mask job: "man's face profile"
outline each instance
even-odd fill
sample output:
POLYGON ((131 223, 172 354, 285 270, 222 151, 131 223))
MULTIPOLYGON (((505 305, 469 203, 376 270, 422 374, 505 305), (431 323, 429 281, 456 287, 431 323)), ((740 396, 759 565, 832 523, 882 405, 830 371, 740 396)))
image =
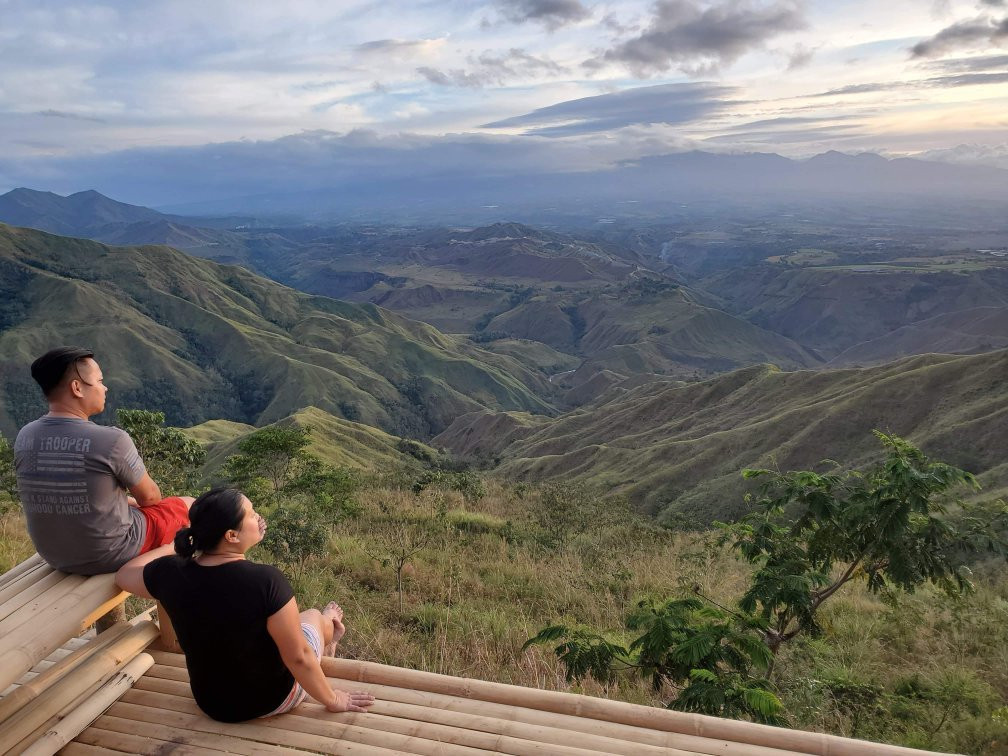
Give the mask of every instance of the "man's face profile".
POLYGON ((80 399, 84 409, 89 416, 101 413, 105 407, 106 394, 108 390, 103 381, 103 374, 97 362, 91 357, 76 360, 70 371, 70 388, 72 393, 80 399))

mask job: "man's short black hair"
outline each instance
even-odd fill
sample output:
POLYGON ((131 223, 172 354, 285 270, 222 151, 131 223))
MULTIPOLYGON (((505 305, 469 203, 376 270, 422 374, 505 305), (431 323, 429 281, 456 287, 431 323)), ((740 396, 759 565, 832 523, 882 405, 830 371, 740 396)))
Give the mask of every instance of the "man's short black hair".
POLYGON ((62 380, 71 365, 84 358, 93 358, 94 353, 90 350, 79 347, 63 346, 49 351, 34 361, 31 366, 31 375, 41 387, 44 394, 48 396, 51 392, 62 380))

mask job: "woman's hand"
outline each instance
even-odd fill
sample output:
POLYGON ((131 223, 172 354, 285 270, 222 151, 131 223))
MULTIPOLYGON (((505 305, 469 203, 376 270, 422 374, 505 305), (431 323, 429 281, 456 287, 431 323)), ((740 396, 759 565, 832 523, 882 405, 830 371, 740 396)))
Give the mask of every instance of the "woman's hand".
POLYGON ((374 696, 368 693, 359 691, 353 692, 348 692, 340 690, 333 690, 334 695, 332 700, 326 706, 327 710, 331 712, 365 712, 375 701, 374 696))

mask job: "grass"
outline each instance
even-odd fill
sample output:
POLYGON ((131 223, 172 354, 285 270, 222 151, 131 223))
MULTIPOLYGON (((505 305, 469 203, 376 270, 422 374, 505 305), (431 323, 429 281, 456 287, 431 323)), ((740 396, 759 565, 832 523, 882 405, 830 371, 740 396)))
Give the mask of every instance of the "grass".
MULTIPOLYGON (((746 588, 751 568, 727 550, 713 546, 708 534, 666 531, 645 520, 628 519, 609 528, 572 532, 562 548, 551 544, 541 528, 539 490, 488 479, 482 499, 469 501, 458 492, 426 488, 416 500, 404 479, 400 488, 379 477, 356 492, 362 515, 344 521, 331 532, 326 555, 286 566, 302 607, 338 600, 345 608, 349 631, 341 647, 346 656, 437 672, 555 690, 566 690, 651 705, 663 705, 671 692, 654 690, 638 677, 624 676, 607 685, 590 681, 570 684, 549 648, 521 649, 526 640, 545 626, 557 622, 594 628, 614 640, 629 641, 622 620, 639 599, 687 595, 696 590, 727 606, 746 588), (394 568, 374 558, 375 544, 398 537, 404 520, 378 511, 390 502, 398 502, 418 527, 425 524, 416 514, 441 507, 447 514, 434 539, 408 561, 404 574, 404 607, 400 612, 394 568)), ((1008 706, 1008 568, 1003 563, 977 565, 975 594, 954 599, 928 587, 911 595, 875 596, 851 585, 824 606, 821 638, 802 637, 782 649, 771 679, 787 710, 789 726, 909 745, 968 753, 1003 753, 1008 743, 1008 723, 996 719, 999 708, 1008 706), (880 699, 863 711, 850 706, 851 691, 881 690, 880 699), (948 711, 933 692, 946 689, 960 692, 948 711), (898 690, 925 691, 918 695, 896 695, 898 690)), ((0 567, 6 569, 32 553, 18 513, 0 517, 0 567)), ((251 558, 269 562, 268 553, 252 551, 251 558)))

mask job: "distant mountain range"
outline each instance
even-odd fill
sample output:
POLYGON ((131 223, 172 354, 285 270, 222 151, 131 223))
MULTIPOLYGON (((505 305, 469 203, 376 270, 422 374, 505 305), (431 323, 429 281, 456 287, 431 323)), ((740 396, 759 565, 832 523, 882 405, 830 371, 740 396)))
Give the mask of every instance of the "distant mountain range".
POLYGON ((541 397, 551 391, 544 375, 509 356, 481 350, 467 339, 448 336, 428 326, 372 305, 359 305, 303 294, 242 269, 191 257, 166 247, 109 247, 93 242, 0 225, 0 429, 7 435, 43 411, 43 402, 25 367, 39 353, 57 344, 76 343, 95 349, 110 379, 109 406, 139 406, 163 409, 173 424, 187 425, 218 417, 255 424, 275 422, 308 405, 398 434, 425 437, 447 426, 458 414, 483 407, 550 412, 550 404, 541 397))
POLYGON ((497 461, 493 468, 508 478, 530 481, 560 480, 585 483, 629 496, 633 502, 670 522, 704 525, 715 519, 733 518, 745 511, 745 485, 738 472, 745 467, 777 466, 781 469, 809 469, 828 457, 850 465, 866 464, 877 451, 869 435, 873 428, 907 437, 930 454, 978 474, 989 498, 1008 496, 1008 472, 1003 441, 1008 435, 1008 349, 972 356, 919 356, 871 368, 784 372, 770 366, 753 366, 705 381, 685 384, 660 380, 629 389, 612 388, 593 404, 553 419, 520 413, 477 412, 459 419, 432 442, 457 453, 497 461))

